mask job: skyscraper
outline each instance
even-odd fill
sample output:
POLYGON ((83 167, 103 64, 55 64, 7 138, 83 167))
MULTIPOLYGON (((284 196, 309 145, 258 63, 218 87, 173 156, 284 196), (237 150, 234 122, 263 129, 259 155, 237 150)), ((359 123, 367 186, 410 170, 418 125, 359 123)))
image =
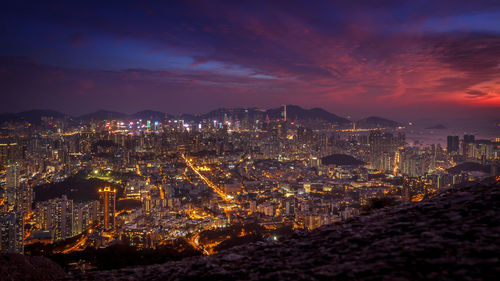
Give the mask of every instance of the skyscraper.
POLYGON ((32 209, 33 197, 33 188, 26 182, 22 182, 17 189, 16 196, 16 210, 20 211, 25 215, 31 213, 32 209))
POLYGON ((19 186, 19 166, 16 162, 15 164, 10 164, 7 166, 6 173, 5 197, 5 199, 7 210, 5 211, 9 212, 14 210, 16 206, 17 190, 19 186))
POLYGON ((396 137, 391 133, 376 132, 372 132, 368 138, 369 142, 371 159, 372 167, 376 169, 388 171, 392 171, 394 167, 395 152, 400 148, 398 147, 404 146, 405 140, 405 134, 399 133, 396 137))
POLYGON ((475 140, 475 136, 473 135, 464 135, 464 137, 462 145, 462 155, 467 156, 469 156, 470 152, 474 152, 473 151, 475 140))
POLYGON ((2 169, 6 167, 9 163, 9 162, 13 162, 19 159, 20 158, 21 150, 18 144, 16 143, 0 143, 0 169, 2 169))
POLYGON ((447 136, 447 152, 450 153, 454 152, 458 152, 459 148, 459 137, 457 136, 447 136))
POLYGON ((72 231, 73 227, 73 200, 68 200, 67 196, 63 195, 62 197, 54 200, 52 202, 54 210, 53 214, 54 218, 54 223, 53 227, 54 229, 55 239, 64 239, 74 236, 72 231))
POLYGON ((108 186, 103 189, 99 189, 100 214, 100 218, 101 226, 104 230, 111 230, 115 228, 115 211, 116 193, 116 189, 112 189, 108 186))
POLYGON ((464 143, 471 143, 475 142, 475 136, 473 135, 464 135, 464 143))
POLYGON ((20 212, 8 212, 10 213, 0 214, 0 252, 13 253, 17 253, 24 254, 24 218, 20 212))

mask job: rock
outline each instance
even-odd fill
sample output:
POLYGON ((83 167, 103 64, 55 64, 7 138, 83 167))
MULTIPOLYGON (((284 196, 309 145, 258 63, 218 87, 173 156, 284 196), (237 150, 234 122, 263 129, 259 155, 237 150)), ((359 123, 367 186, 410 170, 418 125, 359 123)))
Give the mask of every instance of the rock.
POLYGON ((224 261, 231 262, 238 261, 246 257, 244 257, 244 256, 236 254, 230 253, 222 257, 223 262, 224 261))
POLYGON ((0 254, 0 279, 3 280, 54 280, 63 278, 67 276, 64 270, 56 263, 44 257, 33 257, 25 255, 13 254, 0 254))
POLYGON ((420 235, 424 238, 432 238, 436 236, 434 233, 427 231, 428 232, 424 232, 420 235))

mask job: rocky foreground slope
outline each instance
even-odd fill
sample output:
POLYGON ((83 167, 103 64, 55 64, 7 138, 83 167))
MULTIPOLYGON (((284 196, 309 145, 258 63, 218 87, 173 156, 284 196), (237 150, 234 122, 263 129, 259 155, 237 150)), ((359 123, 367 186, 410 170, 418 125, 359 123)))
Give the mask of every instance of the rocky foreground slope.
POLYGON ((52 261, 43 257, 33 257, 14 254, 0 254, 0 280, 4 281, 17 280, 56 280, 67 276, 66 272, 58 265, 52 261))
POLYGON ((298 233, 291 237, 278 242, 260 243, 241 246, 210 256, 201 256, 159 265, 89 273, 70 277, 74 279, 97 280, 239 280, 380 280, 498 280, 500 273, 500 184, 496 182, 487 186, 481 185, 449 189, 432 199, 420 203, 401 205, 377 211, 367 216, 362 216, 343 222, 323 227, 309 233, 298 233))

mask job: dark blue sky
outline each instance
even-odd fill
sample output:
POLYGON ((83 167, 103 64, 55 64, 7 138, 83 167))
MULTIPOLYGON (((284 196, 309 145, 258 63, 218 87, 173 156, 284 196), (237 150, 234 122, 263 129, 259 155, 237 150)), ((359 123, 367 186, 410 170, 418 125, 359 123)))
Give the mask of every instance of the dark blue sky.
POLYGON ((414 116, 496 115, 500 107, 500 1, 175 1, 144 2, 140 1, 80 1, 12 1, 3 4, 0 13, 0 81, 2 96, 0 111, 17 111, 35 108, 50 108, 73 114, 81 114, 100 109, 118 110, 128 113, 144 109, 160 110, 172 113, 187 112, 203 112, 219 107, 253 106, 269 108, 285 103, 312 107, 319 106, 338 114, 359 116, 376 114, 391 117, 414 116))

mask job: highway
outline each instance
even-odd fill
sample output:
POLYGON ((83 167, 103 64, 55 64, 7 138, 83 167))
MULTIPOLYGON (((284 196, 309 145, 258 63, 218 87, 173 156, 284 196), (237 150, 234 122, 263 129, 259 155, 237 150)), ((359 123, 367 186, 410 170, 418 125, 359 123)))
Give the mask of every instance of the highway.
POLYGON ((210 180, 200 173, 196 167, 194 167, 190 160, 186 158, 184 154, 180 155, 184 160, 187 166, 193 170, 207 185, 225 201, 228 202, 234 202, 233 198, 229 195, 224 192, 217 186, 213 183, 210 180))

